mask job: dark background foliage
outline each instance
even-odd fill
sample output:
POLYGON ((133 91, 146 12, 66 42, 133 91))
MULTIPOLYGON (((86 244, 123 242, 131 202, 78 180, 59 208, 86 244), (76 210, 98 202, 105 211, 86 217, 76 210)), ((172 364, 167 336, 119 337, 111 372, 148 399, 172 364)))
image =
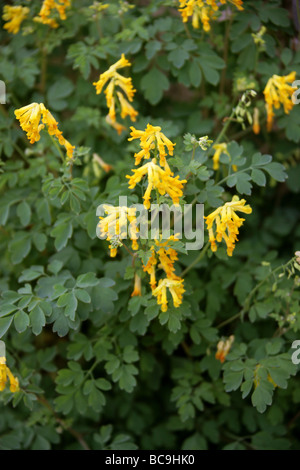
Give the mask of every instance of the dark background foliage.
POLYGON ((243 12, 230 5, 231 15, 212 22, 210 33, 192 29, 191 23, 183 24, 176 1, 109 2, 109 8, 100 12, 89 0, 75 1, 57 30, 32 22, 40 7, 40 1, 23 2, 31 11, 17 36, 1 30, 0 78, 7 86, 7 104, 1 105, 0 122, 1 169, 0 180, 0 292, 0 336, 6 343, 8 365, 20 379, 21 391, 13 396, 8 390, 1 392, 0 449, 299 449, 299 381, 291 357, 291 343, 299 337, 299 275, 293 255, 300 246, 299 206, 300 176, 300 106, 296 104, 289 115, 277 110, 273 132, 267 133, 263 89, 272 74, 300 73, 299 24, 295 2, 245 0, 243 12), (132 203, 141 196, 130 191, 125 176, 133 166, 137 143, 128 141, 129 131, 119 136, 104 120, 107 113, 104 95, 96 95, 93 83, 124 52, 132 64, 128 72, 137 91, 133 103, 139 114, 135 127, 143 130, 148 123, 161 126, 164 133, 177 144, 174 158, 169 161, 182 178, 191 173, 184 201, 204 203, 206 215, 238 193, 254 210, 246 217, 233 258, 228 258, 224 246, 205 256, 189 269, 198 253, 180 254, 177 270, 186 270, 184 303, 163 314, 150 294, 146 275, 143 279, 143 296, 131 298, 134 272, 129 254, 122 249, 116 259, 110 259, 107 244, 96 237, 96 207, 104 201, 116 205, 119 195, 127 195, 132 203), (37 144, 30 145, 14 116, 14 110, 33 102, 43 102, 55 116, 65 137, 77 148, 72 177, 62 163, 58 150, 45 131, 37 144), (193 149, 183 137, 187 133, 216 139, 246 89, 258 92, 249 109, 252 116, 254 105, 260 109, 261 134, 255 135, 249 122, 231 122, 224 139, 228 142, 231 161, 223 155, 217 175, 212 169, 211 150, 193 149), (224 365, 214 358, 218 339, 234 334, 235 341, 224 365), (265 26, 264 47, 257 46, 252 36, 265 26), (92 154, 94 152, 114 168, 107 174, 92 154), (234 179, 228 173, 233 162, 239 167, 234 179))

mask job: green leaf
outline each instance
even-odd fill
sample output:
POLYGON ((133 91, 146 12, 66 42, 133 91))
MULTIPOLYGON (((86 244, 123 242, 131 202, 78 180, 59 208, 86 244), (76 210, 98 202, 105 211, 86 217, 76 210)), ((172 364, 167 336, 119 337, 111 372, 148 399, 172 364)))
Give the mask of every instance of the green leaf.
POLYGON ((9 316, 9 317, 0 318, 0 337, 1 339, 8 330, 13 320, 13 316, 9 316))
POLYGON ((23 227, 25 227, 30 224, 29 223, 31 219, 31 209, 29 205, 26 201, 22 201, 17 207, 17 214, 20 220, 23 227))
POLYGON ((35 335, 39 335, 41 332, 46 323, 45 316, 44 312, 43 311, 39 305, 37 305, 30 313, 29 315, 30 323, 32 330, 35 335))
POLYGON ((265 168, 265 170, 269 173, 271 177, 277 181, 282 182, 283 182, 286 180, 287 176, 284 166, 282 164, 275 162, 270 162, 265 168))
POLYGON ((155 67, 153 67, 148 73, 144 75, 141 81, 141 88, 145 95, 145 97, 152 105, 156 105, 163 97, 163 92, 169 88, 169 81, 165 74, 155 67))
POLYGON ((95 286, 99 283, 99 280, 98 280, 93 272, 88 272, 90 273, 83 274, 78 276, 76 283, 77 286, 81 288, 83 288, 95 286))
POLYGON ((19 310, 14 316, 14 325, 19 334, 26 330, 30 323, 28 314, 26 314, 23 310, 19 310))
POLYGON ((11 259, 13 264, 18 264, 29 254, 31 247, 31 241, 30 234, 25 232, 20 232, 16 234, 16 235, 13 239, 9 244, 9 250, 11 254, 11 259))
POLYGON ((75 289, 75 291, 74 292, 78 300, 79 300, 85 303, 89 303, 91 302, 91 298, 87 291, 83 289, 75 289))
POLYGON ((51 109, 56 111, 60 111, 64 109, 68 106, 68 102, 64 99, 71 95, 74 89, 74 84, 69 79, 65 77, 61 77, 61 78, 48 88, 47 95, 47 99, 50 104, 51 102, 51 109))
POLYGON ((254 168, 251 173, 251 177, 254 182, 258 185, 261 186, 265 186, 266 184, 266 179, 265 174, 261 170, 254 168))
POLYGON ((64 222, 58 221, 53 230, 50 232, 51 236, 55 237, 55 247, 57 251, 61 251, 67 244, 69 238, 71 238, 73 232, 73 228, 71 222, 69 221, 64 222))

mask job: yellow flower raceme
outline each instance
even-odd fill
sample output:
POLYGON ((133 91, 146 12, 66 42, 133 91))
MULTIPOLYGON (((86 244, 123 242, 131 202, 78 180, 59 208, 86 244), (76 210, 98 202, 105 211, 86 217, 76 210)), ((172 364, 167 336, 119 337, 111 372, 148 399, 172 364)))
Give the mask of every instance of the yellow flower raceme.
POLYGON ((170 291, 173 300, 173 304, 175 308, 179 307, 182 302, 182 297, 185 290, 183 286, 184 280, 177 276, 174 276, 174 278, 167 278, 160 280, 157 287, 153 291, 153 296, 157 297, 157 301, 158 305, 161 305, 161 311, 166 312, 168 308, 167 289, 170 291))
POLYGON ((147 174, 148 178, 148 186, 143 197, 145 208, 149 209, 152 189, 157 189, 160 195, 164 195, 167 193, 171 198, 174 205, 178 205, 180 197, 183 195, 182 189, 187 180, 179 180, 179 176, 173 177, 173 173, 168 169, 163 169, 156 164, 156 160, 154 158, 152 161, 137 169, 132 170, 134 174, 130 176, 128 175, 125 177, 129 178, 129 188, 132 189, 141 181, 143 177, 147 174))
POLYGON ((121 108, 121 116, 123 119, 128 115, 132 121, 135 121, 138 113, 129 102, 133 102, 133 97, 136 90, 133 87, 131 77, 127 78, 119 74, 117 70, 131 65, 131 63, 126 59, 124 54, 122 54, 121 59, 111 66, 107 71, 100 75, 99 80, 93 84, 96 88, 96 93, 100 94, 107 83, 107 86, 104 92, 106 97, 106 101, 109 112, 107 122, 111 124, 120 134, 124 128, 119 124, 114 125, 116 122, 116 99, 115 94, 117 95, 121 108), (121 91, 117 91, 118 87, 121 91))
POLYGON ((238 196, 233 196, 232 201, 225 204, 214 211, 209 216, 205 217, 208 231, 209 231, 209 240, 211 244, 211 249, 213 252, 217 251, 216 241, 221 242, 223 238, 227 246, 227 252, 228 256, 232 256, 236 241, 238 241, 237 236, 239 232, 239 228, 243 223, 245 219, 240 218, 236 213, 237 211, 249 214, 253 211, 249 205, 245 205, 246 201, 243 199, 239 200, 238 196), (216 235, 214 231, 214 222, 216 226, 216 235))
POLYGON ((18 6, 13 6, 5 5, 3 9, 3 14, 2 19, 7 22, 4 26, 4 27, 9 33, 16 34, 19 32, 21 24, 26 18, 27 17, 30 10, 26 7, 18 6))
POLYGON ((54 18, 50 17, 53 12, 57 11, 61 20, 66 20, 66 14, 65 9, 71 5, 71 0, 44 0, 40 11, 37 17, 34 18, 34 21, 42 23, 48 25, 53 28, 57 28, 59 25, 57 21, 54 18))
POLYGON ((140 146, 142 150, 134 155, 135 159, 135 164, 138 165, 143 158, 148 159, 150 158, 150 151, 157 149, 159 153, 160 161, 160 165, 163 167, 169 168, 165 158, 167 154, 166 149, 167 148, 169 155, 173 155, 174 148, 176 144, 170 141, 161 131, 161 127, 148 124, 144 131, 138 130, 131 126, 131 137, 127 140, 131 141, 135 139, 140 139, 140 146))
POLYGON ((231 348, 232 344, 234 340, 234 336, 232 335, 225 341, 222 340, 218 342, 217 347, 217 351, 214 357, 222 363, 224 363, 225 359, 231 348))
POLYGON ((137 236, 138 231, 136 217, 136 208, 129 208, 126 206, 119 206, 115 207, 108 205, 103 206, 106 216, 104 217, 100 216, 100 221, 98 225, 101 237, 106 237, 106 239, 112 243, 109 245, 110 251, 110 256, 115 257, 117 253, 117 247, 122 244, 120 240, 127 237, 127 225, 129 221, 129 236, 132 241, 132 249, 137 251, 138 247, 137 236))
POLYGON ((58 128, 58 123, 50 112, 50 111, 46 109, 43 103, 31 103, 31 104, 16 110, 15 111, 15 116, 20 122, 20 126, 26 133, 27 137, 32 144, 40 140, 40 132, 47 125, 49 135, 56 137, 61 145, 65 147, 68 159, 72 159, 75 146, 73 146, 63 137, 62 133, 58 128))
MULTIPOLYGON (((192 19, 192 24, 193 28, 198 29, 201 22, 205 32, 207 32, 211 30, 210 21, 216 19, 216 13, 219 8, 218 2, 215 0, 180 0, 180 5, 179 12, 181 13, 183 22, 187 22, 190 16, 192 19)), ((243 4, 242 0, 221 0, 221 4, 231 3, 236 6, 239 10, 243 10, 242 4, 243 4)))
POLYGON ((265 99, 266 103, 267 117, 267 130, 270 131, 272 130, 274 117, 274 108, 279 109, 281 104, 283 105, 284 111, 287 115, 290 112, 294 105, 292 100, 292 96, 296 88, 288 84, 294 82, 296 77, 296 72, 293 71, 287 75, 283 76, 273 75, 268 81, 266 86, 264 90, 265 99))
POLYGON ((20 390, 19 386, 19 382, 17 377, 14 377, 10 370, 6 365, 6 358, 2 356, 1 358, 0 356, 0 391, 3 391, 5 388, 8 380, 9 378, 10 386, 10 391, 13 393, 17 392, 20 390))

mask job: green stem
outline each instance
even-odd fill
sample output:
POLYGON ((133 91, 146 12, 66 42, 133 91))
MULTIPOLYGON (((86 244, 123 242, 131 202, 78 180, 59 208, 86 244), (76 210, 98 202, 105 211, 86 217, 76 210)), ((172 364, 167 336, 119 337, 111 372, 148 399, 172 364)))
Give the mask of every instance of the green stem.
MULTIPOLYGON (((223 137, 226 133, 228 129, 229 125, 230 125, 235 113, 235 108, 233 108, 233 109, 230 116, 227 119, 225 124, 223 128, 219 134, 215 142, 214 141, 214 145, 218 144, 223 138, 223 137)), ((210 150, 209 155, 211 154, 213 150, 213 145, 210 150)))
POLYGON ((208 249, 210 245, 210 242, 207 242, 205 246, 202 250, 197 258, 181 273, 181 277, 184 277, 187 272, 188 272, 197 264, 202 260, 208 249))
POLYGON ((249 310, 251 300, 254 295, 267 280, 273 275, 277 272, 281 270, 284 271, 289 267, 289 265, 293 264, 295 260, 295 256, 284 265, 281 265, 273 270, 260 282, 254 287, 248 295, 245 301, 245 304, 241 311, 224 321, 217 325, 217 328, 220 328, 224 326, 241 317, 243 318, 244 314, 249 310))
POLYGON ((51 138, 52 142, 58 151, 59 154, 64 164, 65 161, 65 158, 58 143, 54 138, 53 136, 49 134, 50 138, 51 138))

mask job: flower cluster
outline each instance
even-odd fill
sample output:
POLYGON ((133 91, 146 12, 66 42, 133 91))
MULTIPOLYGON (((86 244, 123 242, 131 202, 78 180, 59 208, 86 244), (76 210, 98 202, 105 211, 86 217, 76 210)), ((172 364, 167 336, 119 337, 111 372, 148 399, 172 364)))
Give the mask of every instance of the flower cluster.
POLYGON ((68 159, 72 159, 75 146, 73 146, 63 137, 62 133, 58 128, 58 124, 49 110, 47 110, 43 103, 33 103, 19 109, 15 110, 15 116, 20 122, 20 126, 26 133, 27 137, 30 141, 31 145, 32 144, 40 140, 40 132, 47 124, 49 135, 57 138, 60 144, 65 147, 68 159))
POLYGON ((107 83, 105 91, 106 101, 109 112, 106 119, 109 124, 116 129, 119 134, 126 128, 116 121, 116 103, 121 109, 121 118, 125 119, 128 115, 132 121, 135 121, 138 113, 129 102, 133 102, 133 97, 136 90, 133 88, 132 81, 130 77, 127 78, 118 73, 118 69, 132 65, 125 57, 122 53, 121 59, 114 64, 110 66, 108 70, 102 74, 100 76, 98 81, 93 83, 96 88, 96 93, 100 94, 107 83))
POLYGON ((175 269, 174 264, 178 257, 176 250, 170 246, 170 242, 178 241, 178 237, 172 235, 165 241, 156 239, 150 249, 152 253, 146 265, 143 265, 143 270, 150 275, 150 286, 153 294, 157 299, 158 306, 160 305, 163 312, 167 311, 168 306, 167 293, 168 288, 170 292, 173 300, 174 307, 178 307, 182 302, 182 296, 185 291, 183 286, 184 280, 175 274, 175 269), (162 269, 167 277, 163 279, 160 279, 157 286, 156 273, 156 268, 162 269))
MULTIPOLYGON (((215 0, 180 0, 180 5, 179 12, 181 13, 183 22, 187 22, 190 16, 192 19, 192 24, 193 28, 198 29, 201 23, 202 23, 204 31, 210 31, 210 22, 216 18, 216 14, 219 9, 219 3, 215 0)), ((242 4, 243 4, 242 0, 229 0, 229 2, 235 5, 239 10, 243 10, 242 4)), ((220 3, 222 4, 226 4, 228 0, 221 0, 220 3)))
POLYGON ((205 218, 209 235, 209 240, 211 245, 211 249, 213 252, 217 251, 217 246, 216 241, 221 242, 223 238, 227 246, 227 252, 228 256, 232 256, 233 251, 235 247, 235 242, 238 241, 237 235, 239 234, 239 228, 243 223, 245 219, 240 218, 236 213, 237 211, 249 214, 252 212, 250 205, 245 205, 246 201, 244 199, 240 200, 238 196, 233 196, 232 201, 226 203, 217 209, 205 218), (216 226, 216 235, 214 231, 214 222, 216 226))
POLYGON ((3 9, 3 14, 2 19, 7 22, 4 26, 4 27, 9 33, 16 34, 19 32, 21 24, 28 15, 29 11, 30 11, 29 8, 20 6, 13 6, 5 5, 3 9))
POLYGON ((268 81, 266 86, 264 90, 265 99, 266 103, 267 119, 267 130, 270 131, 272 130, 274 117, 274 108, 279 109, 281 104, 283 105, 284 111, 287 115, 290 112, 294 105, 292 100, 292 96, 296 89, 297 88, 288 84, 293 83, 296 77, 296 72, 294 71, 285 76, 273 75, 268 81))
POLYGON ((140 146, 142 150, 134 155, 135 159, 135 165, 139 165, 142 159, 150 159, 150 151, 157 149, 160 159, 160 165, 165 168, 169 168, 166 159, 167 151, 166 153, 165 147, 167 148, 169 155, 173 156, 174 148, 176 144, 172 143, 161 131, 161 127, 148 124, 145 131, 138 130, 131 126, 131 137, 127 140, 131 141, 135 139, 140 139, 140 146))
POLYGON ((160 160, 160 165, 157 164, 156 158, 152 158, 152 160, 141 167, 133 170, 133 175, 126 176, 129 180, 129 188, 132 189, 147 175, 148 181, 148 185, 143 197, 145 208, 149 209, 152 189, 156 189, 160 195, 168 194, 171 198, 174 205, 178 205, 180 197, 183 195, 183 186, 187 180, 180 180, 178 175, 175 178, 166 160, 166 154, 165 147, 167 147, 169 154, 173 155, 174 144, 162 133, 160 127, 148 124, 145 131, 136 130, 132 127, 131 137, 129 140, 140 138, 140 143, 141 151, 135 154, 135 165, 139 164, 142 158, 151 159, 150 151, 153 151, 155 155, 159 154, 160 160))
POLYGON ((17 392, 20 390, 19 386, 19 382, 17 377, 14 377, 9 368, 7 367, 6 363, 6 359, 3 355, 0 358, 0 391, 3 391, 5 388, 8 380, 9 378, 10 386, 10 391, 13 393, 17 392))
POLYGON ((128 235, 132 241, 132 249, 137 251, 138 247, 137 236, 136 209, 134 208, 129 208, 125 206, 119 206, 115 207, 110 205, 103 205, 106 217, 100 217, 100 221, 98 225, 100 232, 100 236, 107 239, 110 243, 109 247, 110 249, 110 256, 115 257, 117 253, 117 248, 122 245, 121 240, 127 237, 127 225, 129 221, 129 225, 128 235))
POLYGON ((232 335, 226 340, 220 340, 217 345, 217 351, 214 357, 222 363, 224 363, 225 359, 231 348, 232 344, 234 340, 234 335, 232 335))
POLYGON ((55 10, 57 11, 61 20, 66 20, 66 14, 65 9, 71 5, 71 0, 44 0, 40 11, 37 17, 34 18, 34 21, 44 24, 48 25, 53 28, 57 28, 59 25, 57 21, 51 16, 55 10))

